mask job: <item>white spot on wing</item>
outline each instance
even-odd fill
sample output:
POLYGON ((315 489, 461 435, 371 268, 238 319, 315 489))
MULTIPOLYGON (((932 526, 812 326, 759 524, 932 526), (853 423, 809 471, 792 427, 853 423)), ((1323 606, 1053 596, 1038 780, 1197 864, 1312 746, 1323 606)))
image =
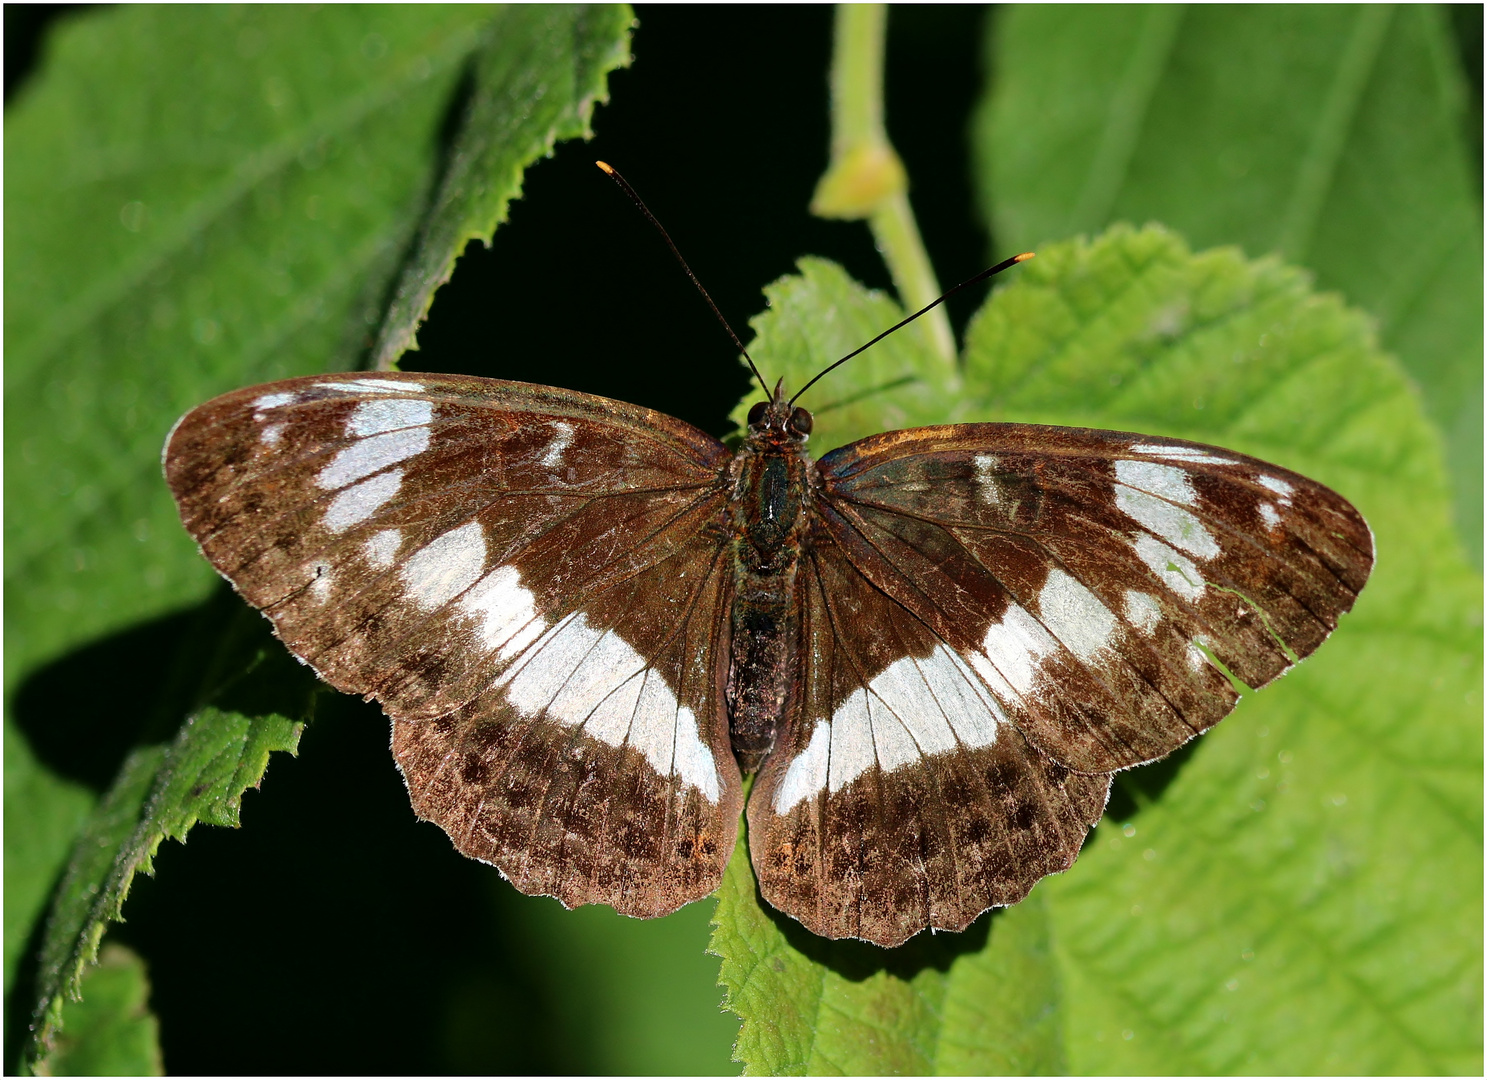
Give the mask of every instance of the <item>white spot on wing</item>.
POLYGON ((315 575, 310 584, 309 591, 314 599, 320 603, 324 603, 329 597, 333 584, 331 567, 326 562, 318 562, 312 567, 315 575))
POLYGON ((1145 461, 1118 460, 1116 464, 1117 480, 1130 487, 1156 495, 1168 500, 1194 506, 1198 497, 1188 474, 1178 467, 1145 461))
POLYGON ((546 630, 546 622, 536 613, 534 594, 522 586, 520 575, 516 568, 510 565, 498 567, 490 572, 458 602, 464 613, 479 620, 479 632, 486 649, 499 652, 502 659, 509 660, 517 655, 546 630))
POLYGON ((1211 559, 1220 554, 1220 547, 1199 519, 1188 511, 1154 495, 1120 484, 1115 484, 1116 503, 1119 509, 1148 530, 1177 547, 1202 559, 1211 559))
MULTIPOLYGON (((914 658, 905 657, 892 664, 870 682, 869 691, 881 704, 871 708, 875 739, 885 711, 891 714, 913 739, 920 753, 935 754, 954 750, 956 742, 949 723, 914 658)), ((891 769, 880 748, 879 765, 886 769, 891 769)), ((939 650, 926 663, 933 663, 939 650)))
POLYGON ((1138 557, 1172 590, 1189 601, 1197 601, 1204 593, 1207 583, 1190 560, 1156 538, 1144 533, 1132 539, 1131 543, 1138 557))
POLYGON ((922 756, 912 737, 901 722, 870 693, 867 703, 874 747, 879 768, 885 772, 890 772, 897 768, 920 760, 922 756))
POLYGON ((1172 460, 1202 464, 1215 464, 1222 465, 1235 464, 1231 459, 1209 454, 1195 447, 1169 446, 1146 444, 1131 446, 1131 452, 1172 460))
POLYGON ((486 556, 486 543, 480 523, 474 521, 439 536, 411 555, 403 564, 401 572, 410 600, 425 610, 436 609, 467 590, 479 579, 486 556))
POLYGON ((275 423, 265 427, 261 433, 260 440, 263 444, 271 448, 276 448, 280 442, 283 434, 287 427, 286 423, 275 423))
POLYGON ((365 438, 341 450, 317 475, 315 483, 323 489, 334 490, 384 469, 391 465, 417 455, 427 448, 429 441, 429 429, 425 427, 414 427, 365 438))
POLYGON ((712 751, 700 738, 698 723, 692 711, 684 706, 677 711, 674 773, 684 782, 696 788, 711 802, 716 804, 719 796, 719 783, 712 751))
POLYGON ((374 534, 363 543, 363 554, 374 569, 384 570, 391 566, 402 543, 401 531, 395 529, 385 529, 374 534))
POLYGON ((831 737, 828 786, 832 794, 839 791, 875 764, 876 758, 865 689, 859 688, 844 701, 835 713, 831 725, 831 737))
MULTIPOLYGON (((261 412, 292 404, 298 400, 298 395, 293 392, 276 392, 258 398, 252 403, 252 407, 256 412, 261 412)), ((261 416, 254 418, 261 420, 261 416)))
POLYGON ((353 393, 417 392, 425 389, 423 384, 411 381, 398 381, 370 378, 351 381, 335 381, 315 383, 317 388, 353 393))
POLYGON ((1058 643, 1025 609, 1014 603, 1009 605, 1001 621, 988 628, 983 643, 983 656, 975 654, 968 658, 973 668, 985 678, 992 689, 1010 697, 1023 697, 1029 693, 1039 672, 1042 661, 1058 651, 1058 643))
POLYGON ((782 813, 826 787, 838 792, 874 765, 886 773, 926 757, 955 751, 960 746, 981 747, 995 743, 997 724, 1006 718, 964 661, 942 643, 926 658, 904 657, 889 666, 840 705, 830 721, 818 720, 809 745, 789 766, 774 799, 776 812, 782 813))
POLYGON ((997 471, 1000 466, 999 459, 995 455, 979 454, 972 459, 975 469, 975 480, 981 499, 990 506, 1002 507, 1004 502, 1001 486, 997 478, 997 471))
MULTIPOLYGON (((548 713, 567 723, 581 723, 624 681, 640 673, 646 665, 637 652, 612 631, 601 633, 591 628, 584 618, 571 623, 569 633, 575 637, 585 634, 592 639, 572 672, 546 706, 548 713)), ((667 746, 666 774, 669 775, 670 741, 668 737, 667 746)))
POLYGON ((1259 507, 1259 514, 1268 530, 1274 530, 1279 524, 1281 519, 1279 514, 1274 505, 1267 503, 1262 503, 1259 507))
POLYGON ((1039 612, 1042 623, 1071 651, 1086 663, 1093 662, 1099 653, 1110 645, 1116 625, 1116 617, 1087 587, 1062 569, 1051 569, 1039 596, 1039 612))
POLYGON ((566 617, 541 635, 517 670, 505 677, 508 702, 530 717, 545 712, 548 717, 567 726, 582 725, 585 734, 614 746, 629 744, 662 776, 674 776, 700 791, 710 802, 717 803, 720 787, 712 751, 701 741, 695 716, 631 646, 615 633, 595 631, 581 612, 566 617))
MULTIPOLYGON (((603 698, 583 722, 584 732, 591 737, 615 746, 623 745, 632 732, 632 722, 635 718, 638 701, 645 680, 642 674, 630 678, 603 698)), ((667 759, 663 767, 657 766, 664 776, 670 773, 670 736, 668 732, 666 741, 667 759)))
POLYGON ((547 445, 540 461, 543 466, 550 468, 555 468, 562 464, 563 454, 571 443, 574 432, 574 427, 566 422, 559 421, 552 424, 556 433, 554 437, 547 445))
POLYGON ((1258 483, 1281 496, 1280 502, 1284 506, 1289 506, 1294 489, 1293 485, 1284 480, 1274 477, 1262 475, 1256 478, 1258 483))
POLYGON ((352 526, 368 519, 398 493, 403 475, 403 469, 395 468, 340 491, 327 508, 323 520, 324 528, 333 533, 339 533, 352 526))
POLYGON ((1125 618, 1131 625, 1143 633, 1150 635, 1161 619, 1161 609, 1156 599, 1148 594, 1135 590, 1126 590, 1124 609, 1125 618))
POLYGON ((433 402, 410 398, 380 398, 359 403, 347 421, 347 434, 354 437, 362 437, 431 423, 433 414, 433 402))
POLYGON ((916 662, 935 698, 961 744, 971 748, 995 744, 997 737, 997 725, 1007 720, 1000 706, 987 692, 983 683, 957 654, 944 645, 938 645, 929 658, 916 662))
POLYGON ((777 814, 787 814, 798 802, 812 797, 827 787, 832 725, 825 719, 817 721, 806 749, 792 760, 775 794, 774 809, 777 814))
MULTIPOLYGON (((599 636, 589 625, 580 612, 565 617, 543 633, 519 667, 505 677, 508 700, 525 715, 534 716, 541 712, 556 696, 570 675, 597 641, 599 636)), ((622 674, 621 679, 626 678, 631 672, 622 674)))

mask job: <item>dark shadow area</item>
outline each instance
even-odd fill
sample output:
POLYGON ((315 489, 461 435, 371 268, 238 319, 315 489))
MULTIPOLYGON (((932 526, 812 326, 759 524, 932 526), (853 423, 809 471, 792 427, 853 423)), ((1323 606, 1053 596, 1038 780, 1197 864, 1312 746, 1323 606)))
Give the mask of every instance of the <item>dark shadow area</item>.
POLYGON ((9 3, 4 5, 3 17, 4 39, 4 100, 7 104, 36 67, 40 58, 41 44, 47 30, 60 18, 96 6, 88 4, 9 3))
MULTIPOLYGON (((841 262, 857 280, 879 289, 891 284, 865 223, 814 219, 806 208, 826 164, 829 138, 827 69, 831 53, 832 9, 825 7, 641 7, 633 47, 634 65, 611 76, 611 102, 596 109, 593 141, 560 143, 552 157, 535 163, 490 249, 471 242, 419 333, 420 350, 404 355, 403 369, 466 373, 560 385, 653 407, 721 436, 731 427, 725 417, 750 383, 733 346, 654 230, 592 162, 605 159, 622 172, 658 216, 740 337, 750 341, 749 319, 764 310, 763 286, 793 271, 798 257, 812 253, 841 262)), ((949 282, 982 270, 986 241, 969 205, 970 163, 964 136, 976 86, 981 8, 893 10, 889 36, 887 121, 916 185, 911 194, 932 259, 949 282)), ((959 329, 980 299, 972 296, 950 310, 959 329)))
MULTIPOLYGON (((134 746, 171 738, 200 689, 200 679, 224 627, 247 609, 224 582, 204 605, 155 619, 88 644, 37 669, 19 685, 11 702, 12 717, 41 761, 56 773, 101 793, 111 784, 126 754, 134 746)), ((268 623, 255 614, 264 638, 270 638, 268 623)))
POLYGON ((983 913, 963 933, 922 931, 899 947, 890 949, 856 939, 831 940, 814 935, 794 919, 772 907, 760 894, 756 884, 756 899, 791 946, 811 960, 829 968, 847 980, 860 982, 882 971, 907 982, 930 967, 944 974, 958 956, 981 951, 986 946, 993 920, 1002 909, 995 908, 983 913))
POLYGON ((1159 799, 1168 786, 1173 782, 1196 750, 1202 736, 1191 740, 1161 760, 1116 774, 1105 814, 1111 822, 1120 823, 1127 821, 1143 806, 1159 799))
MULTIPOLYGON (((191 1074, 400 1074, 457 1071, 478 1051, 481 1072, 572 1073, 602 1068, 587 1048, 531 1035, 561 1029, 538 958, 492 911, 492 888, 502 904, 525 902, 489 868, 456 855, 442 830, 416 821, 388 749, 388 721, 377 707, 326 691, 302 740, 299 760, 273 755, 260 792, 245 792, 240 831, 196 825, 189 846, 165 842, 154 862, 158 877, 136 877, 120 923, 107 932, 146 958, 167 1071, 191 1074), (480 1001, 502 1004, 497 1013, 481 1013, 480 1001)), ((15 713, 46 765, 103 791, 132 747, 169 739, 206 687, 216 705, 251 715, 297 712, 318 683, 271 635, 269 623, 224 586, 202 605, 90 644, 40 670, 18 691, 15 713)), ((32 1014, 45 919, 34 925, 6 1010, 6 1072, 13 1074, 32 1014)))
MULTIPOLYGON (((985 23, 991 9, 981 4, 891 5, 887 33, 885 112, 890 139, 903 160, 911 180, 910 201, 942 288, 946 290, 1015 252, 998 251, 993 236, 990 245, 977 208, 969 143, 973 113, 984 83, 982 54, 985 23)), ((990 281, 968 289, 945 302, 958 338, 962 338, 967 323, 989 293, 990 281)))
POLYGON ((1476 195, 1480 201, 1483 176, 1483 70, 1484 4, 1459 3, 1446 5, 1455 39, 1456 50, 1467 84, 1467 92, 1462 113, 1462 127, 1469 151, 1469 161, 1476 195))
POLYGON ((473 57, 466 62, 442 117, 435 139, 435 166, 422 197, 421 209, 415 211, 400 251, 390 265, 395 269, 381 288, 364 294, 369 298, 376 296, 371 308, 377 315, 370 327, 354 314, 349 331, 358 338, 343 354, 352 360, 349 366, 355 370, 368 370, 373 367, 382 327, 402 285, 404 275, 413 268, 430 221, 438 209, 440 193, 446 182, 456 154, 456 141, 472 107, 476 87, 475 76, 476 61, 473 57))
POLYGON ((507 1059, 482 1063, 493 1071, 516 1073, 568 1072, 585 1066, 580 1050, 542 1036, 555 1029, 538 980, 499 920, 492 919, 488 889, 494 870, 456 855, 443 831, 416 821, 388 749, 388 722, 378 709, 342 695, 327 695, 302 741, 297 760, 275 754, 260 791, 245 794, 241 830, 197 827, 185 846, 167 842, 158 853, 156 878, 139 878, 125 909, 127 921, 110 932, 149 959, 153 1007, 159 1016, 167 1072, 191 1074, 398 1074, 439 1072, 451 1068, 442 1043, 452 1022, 469 1038, 500 1038, 507 1059), (474 985, 501 1011, 453 1018, 445 1016, 452 989, 474 985))

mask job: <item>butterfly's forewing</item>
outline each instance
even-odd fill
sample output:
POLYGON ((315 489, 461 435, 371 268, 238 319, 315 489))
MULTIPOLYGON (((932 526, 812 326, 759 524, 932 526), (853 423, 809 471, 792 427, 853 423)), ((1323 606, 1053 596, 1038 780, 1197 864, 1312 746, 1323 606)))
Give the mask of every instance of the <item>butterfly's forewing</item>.
POLYGON ((1160 757, 1215 723, 1232 709, 1238 695, 1217 663, 1249 687, 1261 688, 1317 647, 1352 606, 1372 567, 1372 536, 1360 514, 1337 493, 1292 472, 1226 450, 1173 440, 1104 431, 1007 424, 925 428, 869 438, 824 458, 826 524, 862 572, 949 641, 981 676, 1014 723, 1039 747, 1070 768, 1088 772, 1116 770, 1160 757))
POLYGON ((186 415, 166 447, 166 473, 187 527, 213 565, 272 620, 281 639, 333 686, 379 700, 396 722, 395 747, 418 811, 445 827, 462 850, 495 863, 525 890, 552 893, 570 904, 604 901, 631 915, 658 915, 713 891, 731 848, 742 794, 717 681, 721 537, 715 526, 727 494, 719 478, 728 452, 704 433, 648 410, 546 387, 452 376, 392 374, 295 379, 225 395, 186 415))

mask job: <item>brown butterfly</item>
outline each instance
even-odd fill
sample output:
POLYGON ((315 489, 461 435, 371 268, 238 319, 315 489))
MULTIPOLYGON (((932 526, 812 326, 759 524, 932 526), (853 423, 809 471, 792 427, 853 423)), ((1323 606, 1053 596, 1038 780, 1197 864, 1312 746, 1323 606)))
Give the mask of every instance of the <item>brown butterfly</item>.
POLYGON ((653 918, 714 892, 735 844, 745 774, 758 770, 747 808, 751 851, 763 898, 819 934, 896 946, 924 928, 961 930, 988 908, 1020 901, 1040 877, 1068 868, 1104 808, 1113 772, 1161 757, 1224 718, 1238 700, 1229 676, 1260 688, 1317 648, 1352 606, 1372 567, 1371 531, 1346 499, 1301 475, 1223 449, 1144 435, 1020 424, 958 424, 880 434, 812 459, 805 450, 812 417, 777 388, 750 411, 747 436, 736 452, 691 425, 641 407, 553 387, 449 375, 379 373, 305 377, 232 392, 190 411, 169 436, 164 468, 185 525, 215 567, 272 621, 279 637, 333 687, 379 701, 393 720, 393 748, 418 814, 443 826, 461 852, 493 864, 522 891, 653 918))

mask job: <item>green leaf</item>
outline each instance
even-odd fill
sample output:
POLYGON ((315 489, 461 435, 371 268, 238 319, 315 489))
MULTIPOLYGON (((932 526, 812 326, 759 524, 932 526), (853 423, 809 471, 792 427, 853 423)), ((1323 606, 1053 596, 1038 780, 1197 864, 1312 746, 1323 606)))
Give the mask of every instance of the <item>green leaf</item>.
POLYGON ((6 646, 8 687, 35 663, 125 624, 200 600, 215 579, 180 526, 159 472, 159 450, 174 419, 196 403, 245 383, 353 364, 368 346, 394 262, 407 242, 435 167, 440 116, 490 12, 474 7, 144 7, 108 9, 59 23, 43 70, 7 112, 6 255, 6 646))
MULTIPOLYGON (((787 388, 800 388, 830 362, 852 350, 904 317, 900 307, 885 293, 867 290, 852 280, 840 266, 821 258, 807 257, 798 261, 799 275, 783 278, 764 288, 768 312, 751 320, 756 339, 749 349, 767 380, 784 376, 787 388)), ((959 380, 937 360, 920 335, 899 333, 884 340, 808 391, 809 404, 817 422, 811 442, 827 449, 883 429, 943 422, 945 402, 959 380)), ((752 388, 730 416, 742 430, 750 406, 759 398, 752 388)))
MULTIPOLYGON (((730 1005, 745 1021, 736 1053, 751 1071, 1361 1072, 1475 1072, 1481 1067, 1481 578, 1465 565, 1452 529, 1439 439, 1398 367, 1380 352, 1368 317, 1310 289, 1305 275, 1272 259, 1249 263, 1233 248, 1193 254, 1171 232, 1117 228, 1096 241, 1049 244, 980 313, 968 331, 963 386, 943 393, 942 418, 1079 424, 1204 440, 1274 461, 1330 484, 1354 501, 1375 529, 1379 564, 1356 609, 1319 653, 1175 758, 1119 777, 1111 809, 1071 872, 1042 882, 1023 905, 978 922, 966 935, 915 939, 895 953, 816 939, 760 904, 740 848, 719 899, 714 940, 730 1005)), ((802 262, 802 278, 775 283, 752 350, 765 371, 797 386, 842 352, 834 339, 818 354, 775 345, 807 340, 822 319, 873 321, 885 303, 824 263, 802 262)), ((821 413, 812 440, 823 451, 870 428, 869 408, 898 416, 901 390, 874 391, 890 373, 848 366, 829 377, 812 404, 858 397, 852 408, 821 413)))
POLYGON ((37 1067, 37 1075, 108 1076, 164 1076, 157 1020, 148 1010, 149 985, 143 960, 130 950, 116 942, 103 945, 97 965, 89 970, 83 980, 84 992, 83 1000, 65 1006, 66 1033, 58 1037, 54 1049, 37 1067))
POLYGON ((152 860, 163 839, 183 840, 197 821, 236 828, 244 790, 259 783, 272 751, 295 752, 317 685, 307 670, 291 661, 256 614, 237 605, 225 631, 192 636, 176 663, 183 672, 200 672, 204 703, 192 710, 173 740, 165 745, 141 745, 131 752, 114 784, 85 825, 53 901, 41 949, 31 1040, 23 1058, 32 1064, 47 1051, 62 1019, 64 997, 78 998, 85 966, 93 962, 108 922, 117 920, 136 872, 152 873, 152 860))
POLYGON ((10 827, 4 832, 4 940, 5 992, 8 999, 15 987, 17 968, 30 941, 31 928, 39 918, 64 867, 71 844, 93 806, 96 798, 86 788, 57 776, 36 758, 22 733, 7 718, 4 729, 4 808, 10 827))
POLYGON ((1480 566, 1482 527, 1482 234, 1480 194, 1463 136, 1466 90, 1443 14, 1436 6, 1300 5, 1016 8, 988 28, 989 65, 996 77, 979 109, 973 137, 982 211, 1003 251, 1023 250, 1052 238, 1099 230, 1112 221, 1159 221, 1182 232, 1196 247, 1238 243, 1253 257, 1274 251, 1315 271, 1320 288, 1339 291, 1377 318, 1380 337, 1423 392, 1427 413, 1444 432, 1458 532, 1480 566))
POLYGON ((764 905, 758 897, 746 840, 741 839, 732 857, 719 896, 710 951, 723 958, 720 981, 728 990, 724 1005, 745 1020, 734 1053, 750 1074, 1060 1074, 1066 1071, 1055 1023, 1059 996, 1043 904, 1037 895, 1016 908, 981 920, 963 935, 923 935, 893 951, 856 941, 825 941, 764 905))
POLYGON ((450 278, 456 260, 469 240, 488 241, 505 219, 509 202, 520 195, 523 172, 534 160, 550 155, 558 140, 591 136, 590 123, 595 103, 607 101, 607 74, 629 62, 629 31, 634 19, 626 5, 581 6, 506 7, 490 26, 487 44, 477 57, 473 91, 413 260, 405 267, 373 353, 375 366, 388 367, 414 343, 416 328, 429 311, 435 290, 450 278))

